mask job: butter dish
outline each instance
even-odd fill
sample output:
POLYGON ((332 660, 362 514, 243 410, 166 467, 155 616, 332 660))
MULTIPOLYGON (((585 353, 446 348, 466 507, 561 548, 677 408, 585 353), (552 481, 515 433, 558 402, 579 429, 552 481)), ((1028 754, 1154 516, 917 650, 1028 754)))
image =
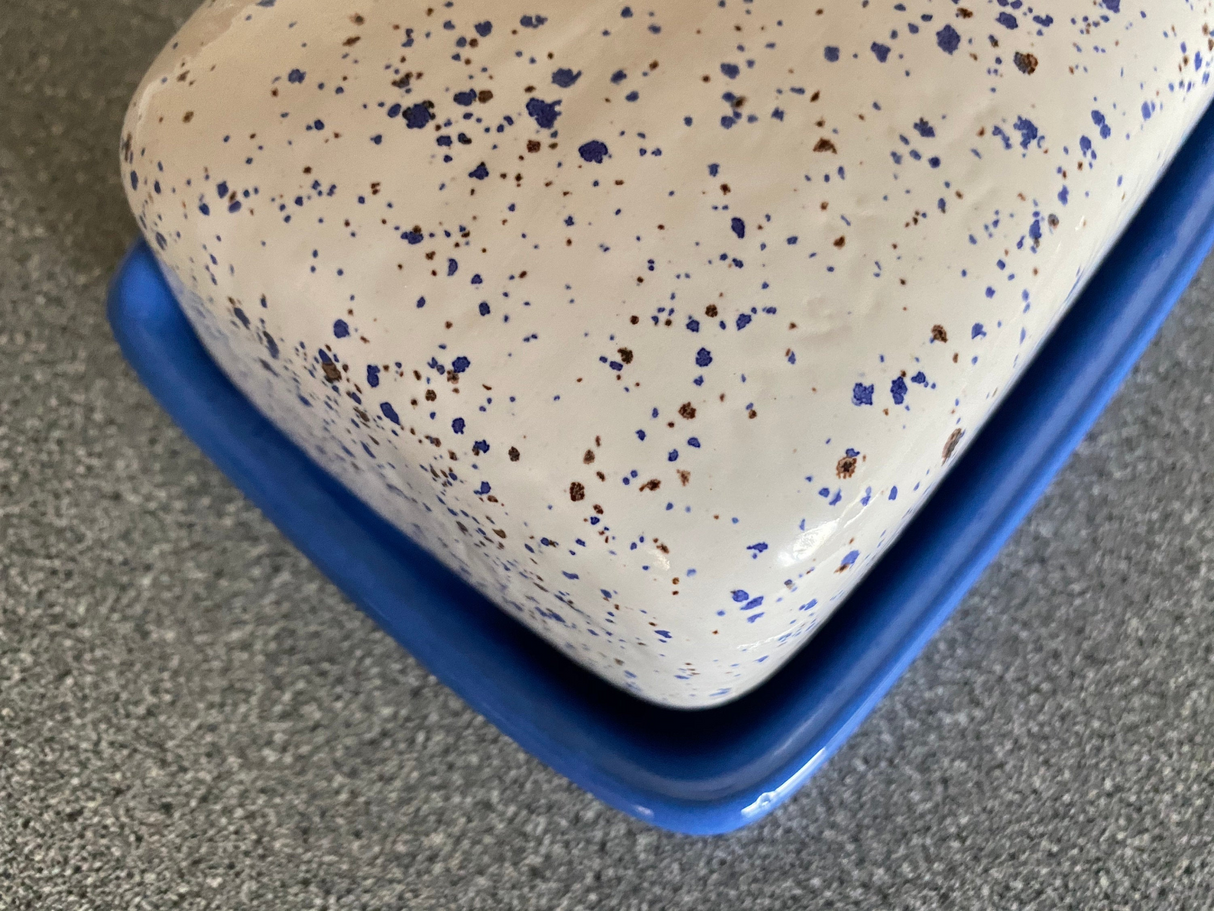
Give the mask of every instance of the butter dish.
POLYGON ((713 3, 524 10, 513 3, 459 6, 266 0, 204 6, 157 61, 133 102, 123 140, 124 180, 147 242, 116 286, 112 315, 125 351, 177 420, 311 556, 463 696, 527 747, 617 806, 676 829, 715 831, 761 816, 834 748, 941 620, 1103 405, 1207 244, 1208 194, 1194 140, 1158 183, 1208 103, 1208 35, 1202 12, 1181 4, 1167 14, 1121 2, 1053 4, 1048 15, 1018 3, 969 4, 713 3), (429 631, 405 585, 395 596, 340 567, 358 560, 341 525, 360 523, 387 553, 406 553, 394 535, 413 540, 514 620, 429 631), (170 393, 164 371, 189 364, 253 425, 263 452, 198 413, 183 372, 170 393), (171 369, 149 346, 188 346, 180 316, 160 342, 135 326, 137 299, 176 302, 203 347, 171 369), (266 505, 289 452, 312 481, 292 483, 299 505, 266 505), (563 740, 542 723, 581 712, 587 727, 563 740), (526 625, 586 670, 575 672, 523 631, 526 625), (660 726, 700 746, 700 760, 681 754, 660 726), (595 734, 613 738, 603 761, 588 758, 595 734), (528 706, 551 672, 548 708, 528 706), (1107 252, 1148 199, 1114 256, 1107 252))

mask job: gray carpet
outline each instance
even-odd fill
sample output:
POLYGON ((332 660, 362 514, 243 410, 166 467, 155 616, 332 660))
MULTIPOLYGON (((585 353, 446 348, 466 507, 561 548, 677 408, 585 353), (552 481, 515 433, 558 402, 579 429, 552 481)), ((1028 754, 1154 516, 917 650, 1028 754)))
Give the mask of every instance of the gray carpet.
POLYGON ((1 0, 0 14, 0 908, 750 909, 869 908, 1211 908, 1214 882, 1214 264, 1207 266, 1110 410, 974 593, 854 738, 800 794, 764 822, 733 836, 699 840, 659 833, 607 809, 530 758, 460 703, 336 592, 173 427, 122 362, 102 317, 106 280, 134 231, 117 179, 117 133, 125 104, 144 68, 196 0, 1 0))

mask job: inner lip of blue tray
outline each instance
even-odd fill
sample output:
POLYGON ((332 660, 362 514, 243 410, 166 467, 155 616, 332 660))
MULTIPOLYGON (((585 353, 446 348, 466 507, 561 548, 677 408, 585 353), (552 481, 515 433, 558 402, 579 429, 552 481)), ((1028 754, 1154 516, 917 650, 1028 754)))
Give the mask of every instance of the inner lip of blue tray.
POLYGON ((1196 270, 1214 238, 1214 113, 1207 112, 1139 214, 991 420, 898 541, 811 641, 761 687, 722 707, 696 711, 666 709, 635 699, 584 670, 480 596, 356 499, 273 428, 222 375, 195 338, 143 244, 133 250, 113 286, 110 319, 123 350, 152 392, 197 443, 310 558, 438 677, 523 747, 611 805, 667 828, 703 833, 725 831, 754 820, 782 801, 843 742, 933 634, 1030 507, 1107 402, 1196 270))

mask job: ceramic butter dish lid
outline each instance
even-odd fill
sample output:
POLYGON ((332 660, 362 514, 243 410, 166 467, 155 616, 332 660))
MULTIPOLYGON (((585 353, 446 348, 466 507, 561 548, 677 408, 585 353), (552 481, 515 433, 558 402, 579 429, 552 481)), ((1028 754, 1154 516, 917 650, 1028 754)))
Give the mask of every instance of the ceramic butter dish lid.
POLYGON ((432 6, 400 0, 213 0, 198 11, 156 61, 132 103, 123 136, 123 176, 140 225, 201 342, 244 394, 332 476, 521 622, 607 680, 660 705, 706 708, 752 690, 803 645, 879 558, 1009 388, 1145 196, 1209 101, 1207 3, 915 0, 893 3, 685 0, 643 6, 468 0, 432 6))

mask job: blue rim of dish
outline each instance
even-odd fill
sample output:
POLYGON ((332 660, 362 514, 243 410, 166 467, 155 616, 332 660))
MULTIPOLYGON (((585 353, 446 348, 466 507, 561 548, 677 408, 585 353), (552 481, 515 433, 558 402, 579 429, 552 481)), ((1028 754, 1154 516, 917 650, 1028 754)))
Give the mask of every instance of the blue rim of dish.
POLYGON ((189 327, 145 243, 132 247, 111 285, 108 316, 123 353, 155 398, 202 450, 332 581, 447 686, 527 751, 609 805, 657 826, 688 834, 717 834, 752 823, 786 800, 841 746, 914 659, 1013 532, 1114 394, 1214 244, 1214 114, 1207 111, 1136 217, 1006 398, 912 523, 815 637, 772 678, 735 702, 705 711, 664 709, 630 696, 579 667, 482 597, 340 486, 264 418, 218 369, 189 327))

